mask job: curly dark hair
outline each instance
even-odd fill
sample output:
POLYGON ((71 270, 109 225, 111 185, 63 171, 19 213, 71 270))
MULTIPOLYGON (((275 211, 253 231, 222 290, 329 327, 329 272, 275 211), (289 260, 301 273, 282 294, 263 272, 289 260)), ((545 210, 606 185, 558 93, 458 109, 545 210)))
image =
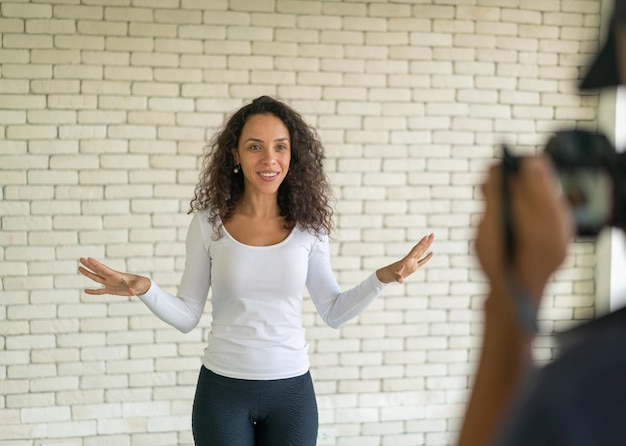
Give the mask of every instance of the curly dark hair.
POLYGON ((204 157, 198 184, 195 188, 194 198, 190 202, 190 213, 209 208, 209 220, 219 238, 222 233, 219 226, 218 217, 224 224, 232 217, 244 191, 244 181, 242 172, 233 172, 235 161, 232 153, 237 147, 243 127, 250 116, 260 114, 272 114, 281 119, 289 131, 291 143, 291 159, 288 173, 279 188, 277 199, 281 215, 285 218, 287 230, 299 225, 317 235, 332 232, 332 209, 329 203, 332 194, 331 189, 323 168, 324 150, 316 131, 306 123, 300 114, 285 104, 268 96, 261 96, 232 114, 212 140, 204 157))

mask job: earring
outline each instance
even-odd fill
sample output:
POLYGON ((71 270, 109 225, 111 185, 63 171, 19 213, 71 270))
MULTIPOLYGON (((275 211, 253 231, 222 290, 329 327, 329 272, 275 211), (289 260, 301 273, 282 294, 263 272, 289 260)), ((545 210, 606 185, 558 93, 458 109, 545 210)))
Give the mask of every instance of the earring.
POLYGON ((235 164, 234 168, 233 169, 233 173, 237 174, 238 172, 239 174, 240 168, 240 164, 235 164))

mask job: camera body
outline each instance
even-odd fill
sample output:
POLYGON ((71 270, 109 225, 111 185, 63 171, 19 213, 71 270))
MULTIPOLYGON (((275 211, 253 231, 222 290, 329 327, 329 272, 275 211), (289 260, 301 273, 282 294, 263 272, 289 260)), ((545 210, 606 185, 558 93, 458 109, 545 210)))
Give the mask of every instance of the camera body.
POLYGON ((618 153, 604 134, 580 130, 566 130, 557 132, 548 142, 544 151, 553 162, 559 177, 561 192, 571 208, 577 229, 577 235, 584 237, 595 237, 604 227, 611 226, 626 228, 626 154, 618 153))

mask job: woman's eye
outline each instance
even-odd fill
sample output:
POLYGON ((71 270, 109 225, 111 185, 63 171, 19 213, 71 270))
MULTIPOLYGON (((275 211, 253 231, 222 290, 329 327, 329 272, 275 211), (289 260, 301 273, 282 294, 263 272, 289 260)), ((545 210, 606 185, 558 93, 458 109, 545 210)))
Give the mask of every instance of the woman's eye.
POLYGON ((260 150, 260 147, 257 145, 253 145, 249 147, 249 149, 254 151, 259 150, 260 150))

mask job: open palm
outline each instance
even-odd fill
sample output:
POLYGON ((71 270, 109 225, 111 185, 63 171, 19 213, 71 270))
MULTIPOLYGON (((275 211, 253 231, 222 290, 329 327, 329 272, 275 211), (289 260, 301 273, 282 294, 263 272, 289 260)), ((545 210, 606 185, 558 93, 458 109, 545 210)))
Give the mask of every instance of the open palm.
POLYGON ((84 289, 85 293, 93 295, 100 295, 107 294, 123 296, 132 296, 145 293, 149 289, 151 281, 145 277, 137 275, 120 272, 112 269, 100 262, 92 258, 80 258, 81 266, 77 269, 80 273, 103 286, 102 288, 92 289, 84 289))
POLYGON ((429 261, 432 257, 433 253, 428 251, 434 239, 434 234, 429 234, 421 239, 404 258, 385 267, 378 270, 377 275, 380 280, 385 283, 396 282, 403 283, 406 278, 429 261))

